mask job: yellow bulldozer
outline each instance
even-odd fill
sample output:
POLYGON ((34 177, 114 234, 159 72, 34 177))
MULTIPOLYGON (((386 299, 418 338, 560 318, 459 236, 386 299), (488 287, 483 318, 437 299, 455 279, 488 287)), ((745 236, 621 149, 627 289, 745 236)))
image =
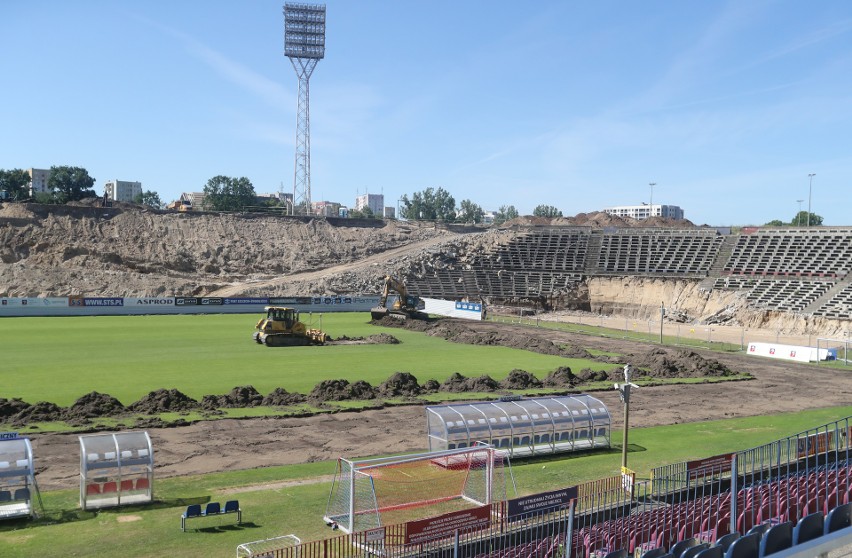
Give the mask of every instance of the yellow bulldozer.
POLYGON ((265 308, 266 317, 260 319, 256 325, 256 330, 253 335, 253 339, 259 344, 264 344, 269 347, 293 346, 322 345, 331 338, 322 330, 309 328, 299 320, 299 312, 293 308, 269 306, 265 308))

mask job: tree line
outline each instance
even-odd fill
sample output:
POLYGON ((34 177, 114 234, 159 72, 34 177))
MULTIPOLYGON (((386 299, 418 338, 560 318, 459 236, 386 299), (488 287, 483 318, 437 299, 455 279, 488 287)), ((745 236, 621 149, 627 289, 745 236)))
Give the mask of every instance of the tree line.
POLYGON ((764 226, 790 226, 795 227, 818 226, 822 225, 823 221, 823 217, 814 213, 810 213, 806 211, 799 211, 788 223, 777 219, 767 222, 764 226))
MULTIPOLYGON (((409 220, 423 220, 480 224, 484 221, 485 213, 482 207, 469 199, 462 200, 457 207, 455 199, 450 193, 440 187, 436 189, 429 187, 424 190, 413 193, 410 198, 407 194, 401 197, 400 217, 409 220)), ((494 224, 500 224, 518 217, 519 213, 514 205, 501 205, 494 216, 494 224)), ((533 215, 543 217, 563 217, 562 212, 552 205, 540 204, 534 210, 533 215)))
MULTIPOLYGON (((47 184, 48 192, 37 192, 30 198, 30 175, 23 169, 0 170, 0 191, 5 199, 15 201, 32 200, 39 203, 60 204, 99 196, 93 189, 95 181, 85 168, 73 166, 51 166, 47 184)), ((446 189, 429 187, 410 195, 405 195, 401 198, 400 217, 410 220, 436 221, 480 224, 484 222, 485 212, 481 206, 469 199, 464 199, 457 205, 454 197, 446 189)), ((205 209, 216 211, 239 211, 257 205, 257 194, 249 178, 218 175, 207 181, 203 188, 205 209)), ((137 195, 134 202, 161 209, 164 205, 157 192, 148 190, 137 195)), ((499 207, 494 217, 494 223, 499 224, 517 218, 519 214, 515 206, 506 204, 499 207)), ((532 215, 543 217, 562 217, 562 212, 552 205, 540 204, 535 209, 532 215)), ((379 218, 367 208, 350 211, 350 217, 379 218)))

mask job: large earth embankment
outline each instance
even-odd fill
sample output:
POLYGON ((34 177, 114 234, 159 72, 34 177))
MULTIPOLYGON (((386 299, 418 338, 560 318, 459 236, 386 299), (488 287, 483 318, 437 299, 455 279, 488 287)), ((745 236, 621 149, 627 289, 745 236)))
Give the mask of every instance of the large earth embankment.
MULTIPOLYGON (((524 231, 524 226, 545 224, 520 220, 512 228, 456 229, 430 224, 391 221, 297 218, 260 214, 178 213, 144 209, 131 204, 106 209, 90 205, 49 206, 34 204, 1 204, 0 209, 0 297, 88 295, 93 296, 294 296, 354 294, 378 294, 384 274, 425 274, 440 268, 465 269, 524 231)), ((723 324, 790 334, 814 334, 839 338, 850 328, 847 321, 773 311, 752 306, 741 292, 701 289, 699 280, 625 276, 617 277, 588 277, 564 296, 574 308, 598 314, 645 319, 658 319, 661 304, 667 308, 667 321, 700 324, 723 324)), ((581 214, 573 218, 553 220, 549 225, 637 226, 606 214, 581 214)), ((684 226, 660 222, 656 226, 684 226)))

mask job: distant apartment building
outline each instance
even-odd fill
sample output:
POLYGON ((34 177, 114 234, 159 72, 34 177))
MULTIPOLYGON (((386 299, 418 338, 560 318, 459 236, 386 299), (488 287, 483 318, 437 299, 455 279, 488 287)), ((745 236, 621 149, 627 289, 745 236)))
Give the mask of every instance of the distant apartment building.
POLYGON ((388 206, 384 207, 384 211, 383 216, 384 219, 395 219, 396 217, 396 208, 388 206))
POLYGON ((369 208, 372 213, 377 217, 381 217, 383 215, 384 203, 384 198, 383 194, 364 194, 356 197, 356 204, 355 209, 362 212, 364 208, 369 208))
POLYGON ((620 217, 627 217, 639 220, 646 219, 652 217, 662 217, 676 220, 680 220, 684 219, 684 210, 678 206, 670 205, 649 205, 644 203, 640 205, 628 206, 617 206, 609 208, 604 208, 603 211, 609 214, 620 217))
POLYGON ((50 192, 48 185, 48 181, 52 170, 46 169, 37 169, 31 168, 26 170, 27 173, 30 177, 30 181, 28 186, 30 197, 34 197, 37 194, 50 192))
POLYGON ((104 192, 109 200, 121 202, 133 202, 136 197, 142 194, 142 187, 141 182, 114 180, 106 182, 104 186, 104 192))
POLYGON ((325 217, 338 217, 341 206, 341 203, 326 201, 319 201, 317 202, 312 202, 312 214, 325 217))

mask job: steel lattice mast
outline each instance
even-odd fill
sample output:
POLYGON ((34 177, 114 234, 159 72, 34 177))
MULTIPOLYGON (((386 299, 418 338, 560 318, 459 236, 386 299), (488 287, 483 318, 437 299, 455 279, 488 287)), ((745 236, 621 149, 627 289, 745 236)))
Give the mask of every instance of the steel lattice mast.
POLYGON ((326 9, 325 5, 294 3, 284 3, 285 27, 285 55, 290 59, 299 80, 298 94, 294 179, 293 214, 306 214, 310 212, 311 203, 310 154, 309 79, 318 62, 324 57, 325 45, 325 27, 326 9))

